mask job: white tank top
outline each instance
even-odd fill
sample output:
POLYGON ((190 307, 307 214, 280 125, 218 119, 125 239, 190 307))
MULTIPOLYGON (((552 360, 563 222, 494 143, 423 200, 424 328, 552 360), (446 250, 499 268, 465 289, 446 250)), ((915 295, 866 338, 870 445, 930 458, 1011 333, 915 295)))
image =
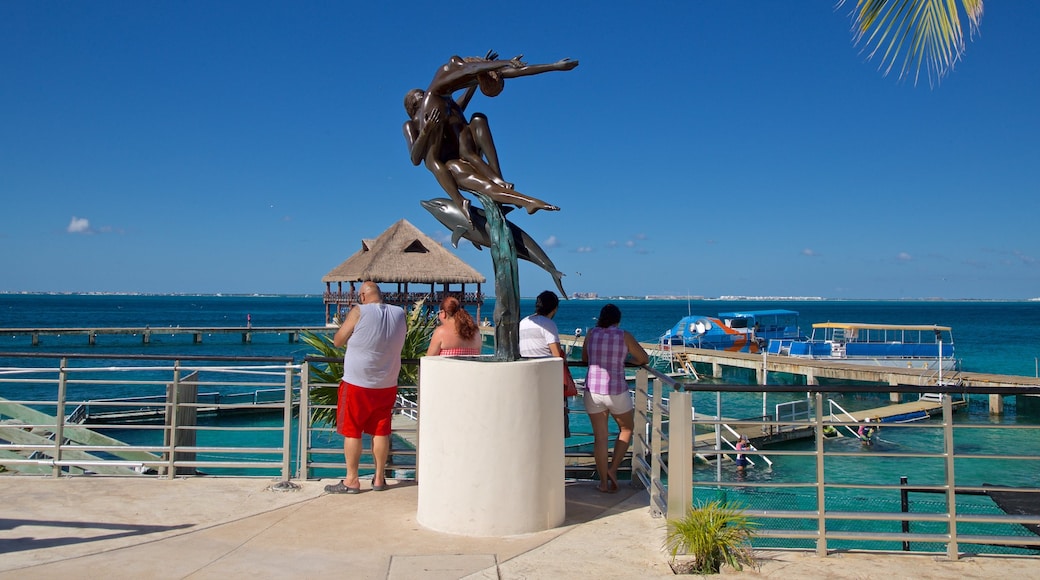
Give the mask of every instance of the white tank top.
POLYGON ((343 381, 365 388, 384 388, 396 386, 401 363, 401 353, 407 331, 405 314, 402 308, 385 304, 366 304, 360 306, 359 319, 346 345, 343 369, 343 381))

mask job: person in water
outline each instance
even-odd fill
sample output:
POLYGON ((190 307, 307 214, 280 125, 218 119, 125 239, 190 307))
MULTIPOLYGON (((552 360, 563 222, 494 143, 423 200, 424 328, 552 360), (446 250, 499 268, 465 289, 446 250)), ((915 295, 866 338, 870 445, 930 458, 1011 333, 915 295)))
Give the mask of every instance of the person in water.
POLYGON ((856 434, 864 445, 873 445, 873 438, 878 428, 871 423, 877 419, 872 419, 860 426, 856 434))
POLYGON ((748 464, 748 460, 746 456, 740 452, 749 448, 750 448, 750 443, 746 435, 741 435, 739 440, 735 446, 735 448, 738 452, 735 459, 736 468, 738 472, 744 472, 748 464))

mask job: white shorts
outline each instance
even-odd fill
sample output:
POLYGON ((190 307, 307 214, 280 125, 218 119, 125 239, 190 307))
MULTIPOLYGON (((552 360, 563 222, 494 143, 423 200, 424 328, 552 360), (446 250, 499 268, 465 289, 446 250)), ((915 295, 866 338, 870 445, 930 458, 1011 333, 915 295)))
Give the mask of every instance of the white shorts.
POLYGON ((621 415, 629 412, 634 409, 631 394, 627 392, 621 394, 611 395, 593 393, 585 391, 583 398, 586 411, 590 414, 594 414, 607 411, 614 415, 621 415))

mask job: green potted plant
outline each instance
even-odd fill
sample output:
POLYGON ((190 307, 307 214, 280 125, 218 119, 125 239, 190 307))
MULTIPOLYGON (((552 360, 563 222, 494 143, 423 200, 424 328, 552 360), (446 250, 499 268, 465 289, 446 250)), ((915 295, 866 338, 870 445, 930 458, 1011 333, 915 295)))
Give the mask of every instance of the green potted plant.
POLYGON ((744 507, 722 500, 714 500, 691 507, 683 518, 668 520, 665 547, 670 553, 672 558, 671 566, 676 573, 717 574, 724 563, 739 571, 745 566, 755 566, 750 540, 758 524, 744 514, 744 507), (681 553, 692 556, 692 561, 677 563, 676 556, 681 553))

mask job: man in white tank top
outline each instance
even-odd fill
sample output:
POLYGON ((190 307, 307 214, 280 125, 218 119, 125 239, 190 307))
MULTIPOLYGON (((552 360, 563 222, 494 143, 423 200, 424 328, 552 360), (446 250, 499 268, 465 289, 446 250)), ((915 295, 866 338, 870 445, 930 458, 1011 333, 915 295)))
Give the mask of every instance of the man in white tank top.
POLYGON ((365 432, 371 436, 375 472, 372 482, 372 490, 379 491, 386 490, 385 469, 389 453, 392 411, 396 402, 398 376, 401 364, 401 354, 407 330, 405 313, 401 307, 384 304, 378 286, 369 280, 361 285, 358 297, 358 304, 350 310, 332 341, 338 347, 346 346, 337 407, 337 432, 344 436, 344 452, 346 467, 346 476, 340 483, 324 487, 326 492, 352 494, 360 492, 359 465, 363 447, 362 437, 365 432))

